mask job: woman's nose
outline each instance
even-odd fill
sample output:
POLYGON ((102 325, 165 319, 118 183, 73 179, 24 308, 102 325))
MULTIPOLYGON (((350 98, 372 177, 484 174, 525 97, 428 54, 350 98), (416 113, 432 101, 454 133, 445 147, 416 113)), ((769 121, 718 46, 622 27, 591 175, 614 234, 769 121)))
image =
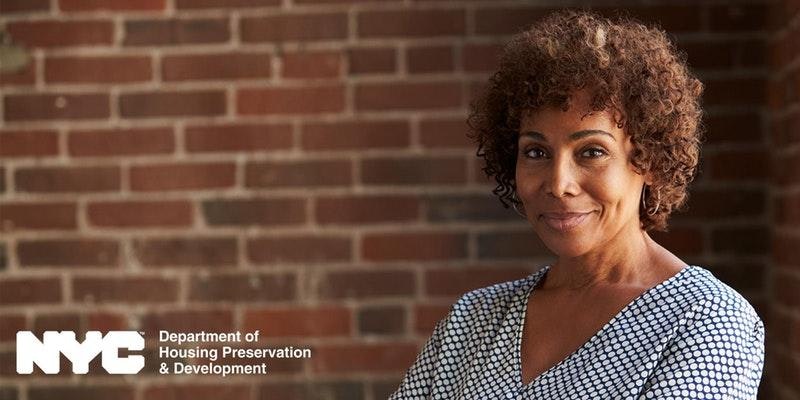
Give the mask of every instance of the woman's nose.
POLYGON ((576 166, 572 163, 570 159, 566 157, 555 157, 548 171, 548 175, 545 184, 545 189, 547 193, 557 197, 563 197, 569 195, 577 195, 579 186, 576 180, 577 176, 576 166))

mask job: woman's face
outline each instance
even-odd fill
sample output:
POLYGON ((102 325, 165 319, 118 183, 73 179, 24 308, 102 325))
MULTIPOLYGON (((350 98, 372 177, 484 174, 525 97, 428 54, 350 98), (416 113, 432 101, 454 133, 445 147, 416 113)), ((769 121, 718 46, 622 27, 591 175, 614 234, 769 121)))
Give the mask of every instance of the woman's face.
POLYGON ((517 193, 524 206, 527 218, 545 245, 559 257, 575 257, 597 249, 608 249, 615 244, 615 238, 625 241, 626 235, 640 230, 639 217, 640 194, 646 177, 637 173, 628 160, 634 147, 623 129, 618 128, 610 111, 591 112, 588 94, 580 92, 573 95, 571 107, 566 111, 556 108, 545 108, 526 115, 521 122, 516 170, 517 193))

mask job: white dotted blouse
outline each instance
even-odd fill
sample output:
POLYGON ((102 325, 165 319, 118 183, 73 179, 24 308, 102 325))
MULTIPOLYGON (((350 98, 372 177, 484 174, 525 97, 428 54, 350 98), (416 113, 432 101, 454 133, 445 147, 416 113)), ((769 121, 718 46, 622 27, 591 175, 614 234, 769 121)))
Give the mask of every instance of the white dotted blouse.
POLYGON ((549 265, 526 278, 472 291, 455 303, 446 317, 438 323, 432 335, 390 400, 415 399, 755 399, 764 363, 764 325, 753 308, 742 296, 700 266, 688 266, 670 278, 645 292, 628 304, 599 331, 572 354, 525 385, 521 381, 520 347, 527 301, 539 281, 549 270, 549 265))

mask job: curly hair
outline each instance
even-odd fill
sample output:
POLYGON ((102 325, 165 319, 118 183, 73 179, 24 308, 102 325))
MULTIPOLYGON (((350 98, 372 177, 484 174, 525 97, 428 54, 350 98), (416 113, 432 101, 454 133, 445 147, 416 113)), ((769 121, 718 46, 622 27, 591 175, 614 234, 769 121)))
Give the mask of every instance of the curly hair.
POLYGON ((630 137, 634 148, 630 161, 639 173, 652 173, 653 182, 644 191, 645 207, 640 207, 641 229, 667 231, 667 218, 671 212, 684 206, 688 196, 687 189, 697 170, 702 132, 700 98, 704 85, 688 70, 684 54, 678 51, 661 29, 644 25, 629 18, 609 19, 587 11, 568 10, 553 13, 523 32, 514 36, 504 48, 498 70, 492 75, 484 92, 472 104, 467 122, 471 130, 469 135, 478 145, 477 155, 484 159, 483 172, 498 183, 493 192, 505 207, 521 204, 516 195, 515 170, 518 138, 521 120, 526 113, 545 107, 569 108, 572 93, 585 88, 590 92, 592 110, 615 110, 619 117, 614 120, 630 137))

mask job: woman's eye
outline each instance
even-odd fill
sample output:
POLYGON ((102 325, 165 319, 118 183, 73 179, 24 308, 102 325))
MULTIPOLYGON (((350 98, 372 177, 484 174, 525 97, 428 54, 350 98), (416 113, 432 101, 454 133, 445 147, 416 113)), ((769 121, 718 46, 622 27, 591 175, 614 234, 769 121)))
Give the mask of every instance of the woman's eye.
POLYGON ((599 158, 605 155, 606 153, 605 151, 598 148, 590 148, 583 151, 583 155, 585 155, 589 157, 590 158, 599 158))
POLYGON ((540 149, 538 148, 534 148, 526 151, 526 156, 530 158, 537 159, 545 156, 544 152, 540 149))

